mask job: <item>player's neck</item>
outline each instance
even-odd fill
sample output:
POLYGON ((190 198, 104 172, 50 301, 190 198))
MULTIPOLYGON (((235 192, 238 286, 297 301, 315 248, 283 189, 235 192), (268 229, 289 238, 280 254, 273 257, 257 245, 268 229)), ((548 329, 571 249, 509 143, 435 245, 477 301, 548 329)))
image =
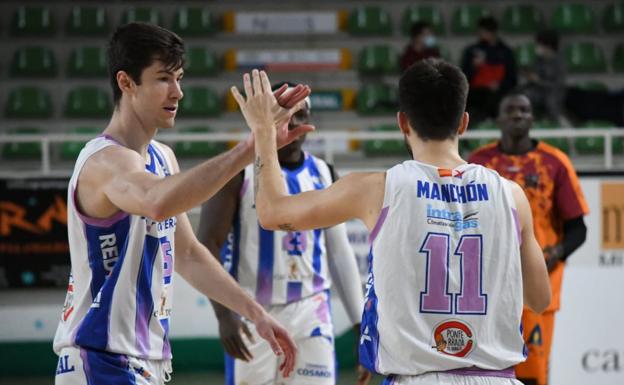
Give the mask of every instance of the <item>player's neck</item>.
POLYGON ((506 154, 515 155, 521 155, 526 153, 532 150, 534 146, 532 139, 528 136, 524 136, 519 138, 510 136, 503 135, 500 143, 502 152, 506 154))
POLYGON ((441 168, 453 169, 467 162, 460 157, 458 149, 458 138, 441 141, 430 140, 425 142, 418 139, 411 140, 409 144, 412 151, 413 160, 441 168))
POLYGON ((113 115, 108 125, 104 131, 104 134, 109 135, 124 146, 134 150, 145 156, 148 144, 153 139, 158 129, 154 127, 147 127, 141 120, 134 110, 127 108, 123 108, 120 106, 115 108, 113 115))

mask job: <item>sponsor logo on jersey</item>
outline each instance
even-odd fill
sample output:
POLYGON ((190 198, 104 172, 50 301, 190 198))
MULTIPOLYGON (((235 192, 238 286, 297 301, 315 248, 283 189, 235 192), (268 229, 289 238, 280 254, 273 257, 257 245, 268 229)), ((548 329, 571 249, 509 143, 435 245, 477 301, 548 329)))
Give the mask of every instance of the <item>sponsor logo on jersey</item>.
POLYGON ((440 177, 453 177, 461 179, 464 173, 458 170, 442 169, 438 169, 438 173, 440 177))
POLYGON ((116 236, 115 232, 110 234, 99 235, 100 244, 102 255, 102 261, 107 277, 112 272, 115 265, 118 259, 119 254, 116 236))
POLYGON ((63 355, 65 356, 60 356, 59 359, 57 367, 56 375, 59 375, 75 371, 75 366, 73 365, 70 366, 69 359, 69 355, 63 355))
POLYGON ((432 348, 443 354, 459 357, 466 357, 474 349, 476 342, 473 328, 467 323, 460 320, 452 319, 444 321, 436 326, 433 332, 433 343, 432 348))
POLYGON ((451 211, 444 209, 436 208, 429 203, 427 206, 427 224, 432 225, 450 228, 458 232, 464 230, 478 228, 479 224, 477 216, 478 211, 473 211, 465 214, 459 211, 451 211))
POLYGON ((331 378, 333 375, 332 371, 325 365, 307 364, 304 368, 298 368, 296 371, 297 375, 301 376, 310 377, 331 378))
POLYGON ((465 185, 447 184, 440 184, 433 182, 418 180, 417 183, 417 197, 422 198, 446 202, 469 203, 467 202, 485 201, 489 201, 489 192, 486 184, 482 183, 477 183, 471 182, 465 185))

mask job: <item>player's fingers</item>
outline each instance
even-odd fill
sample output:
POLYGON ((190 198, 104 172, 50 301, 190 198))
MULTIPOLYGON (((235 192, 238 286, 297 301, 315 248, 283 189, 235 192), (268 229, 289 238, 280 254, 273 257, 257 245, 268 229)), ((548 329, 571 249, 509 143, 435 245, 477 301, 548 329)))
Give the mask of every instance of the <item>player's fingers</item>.
POLYGON ((236 86, 232 86, 231 88, 231 92, 234 98, 238 104, 241 109, 244 104, 245 100, 243 96, 240 93, 236 86))
POLYGON ((254 93, 254 95, 258 95, 262 93, 262 88, 259 71, 257 69, 253 69, 255 70, 252 70, 252 81, 254 93))
POLYGON ((292 130, 288 131, 288 139, 291 141, 295 140, 301 136, 315 130, 315 126, 311 125, 300 125, 292 130))
POLYGON ((264 93, 268 93, 271 92, 271 86, 270 81, 266 72, 264 71, 260 71, 260 77, 262 85, 263 91, 264 93))
POLYGON ((296 354, 297 350, 296 345, 294 341, 285 329, 280 329, 276 331, 279 342, 284 353, 284 361, 282 364, 281 370, 286 378, 292 371, 294 367, 296 360, 296 354))
POLYGON ((253 335, 248 327, 245 323, 241 323, 241 328, 243 332, 249 340, 250 342, 255 343, 255 339, 253 335))
POLYGON ((243 76, 243 80, 245 93, 247 98, 248 99, 254 95, 251 82, 250 75, 247 73, 246 72, 243 76))
POLYGON ((239 357, 243 360, 248 362, 248 361, 254 357, 251 354, 248 350, 244 342, 238 334, 237 336, 236 336, 232 338, 232 342, 239 357))
POLYGON ((245 360, 245 359, 240 353, 236 347, 232 342, 230 338, 226 338, 228 339, 222 340, 225 352, 232 357, 236 359, 238 359, 245 360))
POLYGON ((283 84, 282 86, 275 91, 274 90, 274 95, 278 102, 279 104, 280 99, 284 93, 288 88, 288 86, 287 84, 283 84))
POLYGON ((242 340, 239 340, 239 348, 241 353, 246 359, 246 361, 249 361, 253 359, 253 356, 246 345, 242 340))

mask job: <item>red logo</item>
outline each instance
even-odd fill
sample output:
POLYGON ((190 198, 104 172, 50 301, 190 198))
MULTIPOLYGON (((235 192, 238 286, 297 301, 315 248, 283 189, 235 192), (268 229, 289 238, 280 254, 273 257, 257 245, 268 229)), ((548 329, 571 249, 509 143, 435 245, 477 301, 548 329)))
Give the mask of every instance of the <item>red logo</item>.
POLYGON ((438 325, 434 330, 433 337, 434 345, 431 347, 442 353, 448 355, 459 357, 465 357, 472 351, 476 343, 473 330, 467 323, 459 320, 447 320, 438 325))

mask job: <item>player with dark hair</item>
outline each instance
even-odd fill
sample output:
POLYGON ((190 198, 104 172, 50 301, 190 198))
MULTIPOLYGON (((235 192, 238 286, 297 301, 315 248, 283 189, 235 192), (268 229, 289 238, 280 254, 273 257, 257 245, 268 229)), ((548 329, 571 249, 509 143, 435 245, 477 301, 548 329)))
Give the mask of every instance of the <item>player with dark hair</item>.
POLYGON ((371 232, 370 271, 361 329, 360 360, 367 368, 388 376, 387 383, 408 384, 517 384, 512 367, 525 359, 520 323, 523 303, 539 313, 549 305, 550 288, 541 250, 534 236, 530 207, 520 187, 483 166, 465 163, 458 154, 458 137, 465 132, 468 122, 465 106, 468 87, 466 78, 457 67, 439 60, 427 59, 412 65, 399 80, 400 109, 397 115, 398 125, 410 147, 413 158, 386 171, 349 174, 328 188, 289 196, 283 182, 275 144, 276 129, 270 106, 275 103, 266 73, 254 70, 252 77, 244 76, 245 98, 233 87, 232 91, 256 140, 255 178, 259 181, 256 187, 256 207, 261 225, 266 228, 293 231, 326 227, 355 218, 360 218, 371 232))
MULTIPOLYGON (((255 181, 251 164, 202 206, 198 237, 216 256, 221 254, 223 263, 243 288, 266 308, 268 312, 287 328, 297 343, 298 357, 290 384, 336 384, 334 344, 334 335, 330 305, 330 288, 337 291, 344 305, 348 316, 358 333, 363 303, 362 288, 355 256, 349 243, 345 224, 309 231, 272 231, 261 229, 255 210, 253 187, 255 181)), ((266 342, 258 340, 255 330, 241 317, 218 303, 213 303, 219 324, 219 333, 226 353, 226 384, 251 384, 282 383, 277 362, 266 342)), ((337 177, 331 165, 301 149, 306 137, 302 136, 277 152, 280 166, 290 193, 326 188, 336 181, 337 177)), ((303 108, 294 113, 287 124, 289 130, 309 124, 311 111, 310 99, 306 99, 303 108)), ((366 384, 371 374, 360 367, 358 384, 366 384)))
POLYGON ((588 214, 588 208, 575 171, 568 157, 562 152, 544 142, 532 139, 529 134, 533 123, 532 107, 528 98, 522 94, 515 93, 509 95, 502 100, 497 121, 502 133, 501 140, 478 149, 469 158, 470 162, 480 164, 495 170, 501 175, 515 182, 522 187, 528 199, 534 218, 534 229, 538 243, 543 250, 550 277, 552 292, 552 303, 542 314, 537 314, 529 309, 524 309, 523 316, 524 339, 528 348, 528 360, 516 367, 517 374, 525 384, 534 384, 543 385, 547 383, 549 358, 552 342, 555 313, 560 308, 560 295, 565 260, 584 243, 587 230, 582 217, 588 214))
MULTIPOLYGON (((57 384, 159 384, 170 376, 172 357, 169 336, 174 270, 203 294, 243 315, 254 323, 259 336, 268 340, 274 353, 283 356, 281 368, 287 376, 294 366, 296 347, 286 330, 241 289, 193 234, 186 212, 212 196, 253 159, 253 140, 250 136, 231 150, 182 173, 171 149, 153 139, 159 128, 173 128, 179 102, 183 95, 181 87, 184 59, 184 44, 176 34, 155 25, 140 23, 131 23, 117 28, 108 43, 109 73, 115 101, 112 118, 102 134, 87 143, 78 157, 68 188, 68 232, 71 262, 70 283, 62 315, 54 341, 54 350, 59 356, 59 369, 55 378, 57 384)), ((279 124, 295 110, 310 91, 307 87, 300 86, 285 94, 285 87, 277 91, 272 108, 279 124)), ((279 146, 289 143, 311 127, 302 127, 292 131, 281 130, 277 140, 279 146)))

